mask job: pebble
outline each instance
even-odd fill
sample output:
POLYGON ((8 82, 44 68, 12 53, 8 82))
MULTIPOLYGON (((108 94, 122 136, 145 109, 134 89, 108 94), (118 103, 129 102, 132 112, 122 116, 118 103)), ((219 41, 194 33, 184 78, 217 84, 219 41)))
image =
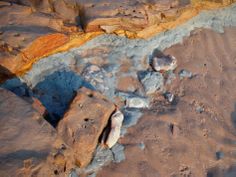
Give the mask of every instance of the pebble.
POLYGON ((124 119, 122 128, 127 128, 132 126, 136 124, 137 124, 138 120, 141 118, 142 114, 142 112, 138 109, 125 109, 122 111, 124 114, 124 119))
POLYGON ((116 26, 112 25, 114 26, 105 25, 101 25, 100 28, 102 29, 107 33, 112 33, 119 27, 117 26, 116 26))
POLYGON ((114 145, 112 149, 111 149, 113 153, 114 157, 114 161, 115 163, 119 163, 124 160, 125 160, 124 147, 123 145, 117 143, 115 146, 114 145))
POLYGON ((76 169, 78 170, 77 173, 79 174, 84 173, 91 174, 97 171, 103 166, 107 165, 108 164, 114 159, 112 151, 110 149, 101 147, 102 146, 98 146, 94 154, 94 157, 91 163, 84 169, 76 169))
POLYGON ((146 149, 145 148, 145 144, 142 142, 138 144, 138 147, 142 150, 146 149))
POLYGON ((165 71, 174 70, 177 66, 177 61, 175 57, 173 56, 167 55, 169 56, 157 57, 153 57, 151 60, 151 65, 155 71, 165 71))
POLYGON ((204 108, 200 106, 197 106, 196 108, 196 112, 201 113, 204 111, 204 108))
POLYGON ((183 69, 179 72, 180 79, 187 78, 191 79, 193 76, 193 75, 190 71, 183 69))
POLYGON ((69 173, 68 177, 79 177, 76 172, 77 171, 73 170, 69 173))
POLYGON ((14 35, 12 36, 16 37, 20 36, 20 33, 14 33, 14 35))
POLYGON ((111 129, 108 136, 106 143, 106 145, 110 148, 114 146, 117 142, 120 136, 120 133, 122 124, 124 117, 124 116, 118 109, 111 117, 111 129))
POLYGON ((216 154, 216 159, 219 160, 223 158, 224 157, 224 153, 220 151, 217 151, 216 154))
POLYGON ((95 65, 90 65, 86 67, 85 67, 82 73, 82 77, 86 80, 85 81, 89 82, 92 86, 98 90, 98 91, 103 92, 106 90, 106 87, 104 83, 104 79, 106 78, 106 74, 105 70, 102 69, 95 65))
POLYGON ((167 101, 171 103, 173 102, 175 97, 174 94, 170 93, 171 92, 166 92, 164 95, 165 99, 169 100, 167 101))
POLYGON ((164 87, 164 79, 161 73, 157 72, 147 71, 143 71, 138 73, 139 79, 143 86, 146 93, 147 94, 151 94, 161 90, 162 91, 164 87))
POLYGON ((174 71, 168 71, 167 74, 166 84, 170 84, 176 79, 176 75, 172 72, 174 71))
POLYGON ((126 101, 126 106, 130 108, 148 108, 149 106, 149 102, 146 98, 138 97, 129 97, 131 98, 127 98, 126 101))

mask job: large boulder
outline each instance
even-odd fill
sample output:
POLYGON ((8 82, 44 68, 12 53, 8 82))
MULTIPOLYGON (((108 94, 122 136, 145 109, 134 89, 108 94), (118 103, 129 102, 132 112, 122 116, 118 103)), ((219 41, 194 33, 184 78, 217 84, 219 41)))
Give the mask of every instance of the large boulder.
POLYGON ((56 132, 54 128, 42 118, 38 112, 27 102, 22 99, 11 92, 7 90, 0 88, 0 155, 0 176, 8 177, 29 176, 38 176, 38 173, 43 165, 46 161, 56 137, 56 132))
POLYGON ((104 129, 107 125, 109 119, 111 115, 115 110, 115 105, 108 101, 104 96, 99 93, 85 88, 81 88, 77 93, 77 94, 70 106, 69 110, 67 112, 59 123, 58 128, 58 132, 64 141, 74 152, 75 162, 78 166, 83 167, 87 166, 90 162, 92 158, 98 143, 100 137, 104 129))

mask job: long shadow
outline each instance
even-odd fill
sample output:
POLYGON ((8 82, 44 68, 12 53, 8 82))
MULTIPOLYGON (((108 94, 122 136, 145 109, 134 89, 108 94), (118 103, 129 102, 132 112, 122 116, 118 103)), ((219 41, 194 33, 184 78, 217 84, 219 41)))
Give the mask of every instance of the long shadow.
POLYGON ((75 95, 77 90, 82 87, 86 87, 94 90, 93 86, 83 80, 82 77, 76 74, 72 71, 58 71, 46 77, 43 81, 38 83, 32 90, 33 92, 33 96, 34 96, 39 99, 46 108, 49 113, 49 119, 48 121, 54 126, 56 126, 58 122, 61 118, 67 109, 71 101, 75 95))
POLYGON ((0 77, 4 83, 0 84, 0 87, 7 89, 14 93, 18 96, 28 101, 33 102, 33 97, 37 98, 43 105, 46 109, 44 117, 52 126, 56 127, 60 119, 61 119, 68 108, 75 95, 77 90, 82 87, 86 87, 90 89, 95 89, 92 85, 82 79, 81 75, 78 75, 72 71, 63 70, 61 71, 57 71, 47 76, 32 89, 28 87, 26 83, 22 82, 19 78, 15 76, 7 69, 0 65, 0 77))
POLYGON ((4 82, 8 79, 15 77, 15 75, 10 71, 4 67, 0 65, 0 84, 4 82))

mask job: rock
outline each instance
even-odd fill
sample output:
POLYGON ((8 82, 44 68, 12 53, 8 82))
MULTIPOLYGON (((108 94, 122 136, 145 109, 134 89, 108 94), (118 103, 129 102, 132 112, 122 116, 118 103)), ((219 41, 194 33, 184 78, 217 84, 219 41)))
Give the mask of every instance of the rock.
POLYGON ((193 76, 193 75, 190 71, 182 69, 179 73, 179 75, 180 79, 187 78, 191 79, 193 76))
POLYGON ((107 33, 112 33, 119 28, 117 27, 119 26, 113 26, 105 25, 101 25, 100 28, 102 29, 107 33))
POLYGON ((14 36, 15 37, 19 37, 20 35, 20 33, 14 33, 13 37, 14 36))
POLYGON ((117 143, 112 149, 112 150, 114 157, 114 161, 115 163, 119 163, 124 160, 125 160, 124 147, 123 145, 117 143))
POLYGON ((66 0, 55 0, 57 1, 53 1, 53 3, 51 5, 56 14, 64 21, 71 23, 69 24, 77 25, 81 25, 81 19, 78 18, 81 18, 80 13, 80 8, 76 1, 66 0))
POLYGON ((122 113, 119 110, 115 112, 111 117, 111 129, 109 133, 108 137, 106 141, 106 145, 110 148, 114 146, 118 140, 120 136, 120 131, 124 117, 122 113))
POLYGON ((145 148, 145 144, 142 142, 138 144, 138 147, 142 150, 146 149, 145 148))
POLYGON ((164 79, 162 75, 158 72, 143 71, 138 74, 140 82, 141 82, 143 86, 146 93, 147 94, 151 94, 157 92, 155 91, 159 91, 163 90, 164 84, 164 79))
POLYGON ((164 95, 165 99, 169 100, 167 101, 171 103, 173 102, 175 97, 174 94, 170 93, 171 92, 166 92, 164 95))
POLYGON ((196 112, 201 113, 204 111, 204 108, 200 106, 197 106, 196 108, 196 112))
POLYGON ((125 109, 122 111, 124 114, 124 119, 122 128, 127 128, 132 126, 136 124, 137 124, 138 120, 141 118, 142 114, 140 111, 141 110, 135 109, 125 109))
POLYGON ((168 56, 157 57, 153 57, 150 62, 150 63, 152 67, 155 71, 162 72, 166 71, 173 70, 177 67, 177 61, 175 57, 173 56, 168 55, 168 56))
POLYGON ((98 140, 103 130, 106 126, 111 115, 115 110, 115 106, 110 102, 102 95, 99 93, 85 88, 81 88, 77 93, 77 94, 63 118, 59 123, 58 128, 58 132, 67 145, 71 147, 74 151, 74 155, 77 166, 83 167, 87 166, 90 162, 92 158, 94 152, 98 143, 98 140))
POLYGON ((221 151, 217 151, 215 155, 216 155, 216 159, 219 160, 223 158, 224 157, 224 153, 221 151))
POLYGON ((126 107, 133 108, 148 108, 149 106, 149 102, 146 98, 138 97, 130 97, 126 99, 126 107))
POLYGON ((174 72, 170 70, 171 71, 166 72, 167 75, 166 84, 171 84, 176 78, 176 76, 174 72))
POLYGON ((91 163, 84 169, 80 169, 79 172, 80 173, 84 173, 89 174, 97 172, 100 168, 110 163, 113 159, 113 155, 111 150, 106 148, 104 148, 100 146, 98 146, 94 154, 94 157, 91 163))
POLYGON ((38 172, 42 169, 51 151, 52 145, 56 138, 56 132, 54 128, 42 118, 38 112, 28 103, 22 99, 11 92, 4 89, 0 87, 0 133, 0 176, 37 176, 38 172))
POLYGON ((85 67, 82 73, 82 77, 93 86, 97 90, 103 93, 106 89, 107 90, 109 89, 105 86, 104 81, 106 77, 106 71, 103 69, 95 65, 90 65, 86 67, 85 67))
POLYGON ((79 177, 76 172, 75 170, 72 170, 69 175, 68 177, 79 177))

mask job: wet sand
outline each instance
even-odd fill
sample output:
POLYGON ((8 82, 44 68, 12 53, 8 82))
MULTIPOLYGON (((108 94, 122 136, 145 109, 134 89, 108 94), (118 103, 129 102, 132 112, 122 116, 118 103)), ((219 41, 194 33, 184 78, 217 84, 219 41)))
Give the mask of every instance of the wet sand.
POLYGON ((177 95, 172 105, 156 97, 156 103, 149 111, 144 111, 144 115, 136 125, 128 129, 128 133, 124 137, 120 139, 120 143, 125 145, 125 150, 126 160, 118 164, 113 163, 102 169, 97 176, 102 177, 110 176, 115 177, 167 177, 182 176, 201 177, 205 176, 210 177, 231 177, 236 176, 235 172, 236 148, 236 86, 236 27, 226 28, 223 34, 204 29, 198 29, 193 32, 190 37, 184 39, 183 43, 172 46, 164 51, 165 54, 170 54, 176 57, 178 61, 178 66, 174 73, 178 74, 183 68, 194 73, 191 79, 185 78, 181 80, 178 78, 166 89, 177 95), (139 144, 144 142, 145 148, 142 150, 144 146, 139 144))

